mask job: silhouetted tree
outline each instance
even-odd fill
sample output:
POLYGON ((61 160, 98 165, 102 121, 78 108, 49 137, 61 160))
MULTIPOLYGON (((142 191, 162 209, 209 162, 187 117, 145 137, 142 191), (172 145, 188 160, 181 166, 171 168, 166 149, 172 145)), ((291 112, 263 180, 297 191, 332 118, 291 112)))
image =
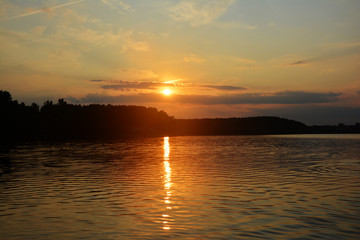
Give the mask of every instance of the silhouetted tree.
POLYGON ((30 107, 31 111, 31 112, 36 113, 38 113, 40 108, 39 105, 35 104, 37 103, 32 103, 30 107))
POLYGON ((58 99, 58 105, 65 105, 68 103, 63 99, 65 98, 60 98, 62 99, 58 99))
POLYGON ((163 111, 159 111, 155 108, 150 107, 127 105, 103 105, 99 104, 81 105, 69 104, 61 97, 55 105, 51 100, 46 100, 41 108, 36 103, 26 106, 23 102, 19 104, 17 100, 12 100, 11 94, 6 91, 0 91, 0 119, 1 143, 23 140, 60 140, 83 139, 114 139, 129 136, 152 136, 175 135, 226 135, 249 134, 278 134, 301 133, 344 133, 355 132, 360 133, 360 126, 359 122, 352 126, 341 124, 334 126, 313 126, 309 127, 297 121, 276 117, 225 118, 209 119, 175 119, 163 111))
POLYGON ((9 92, 0 90, 0 105, 1 107, 8 106, 10 103, 11 105, 12 99, 11 94, 9 92))

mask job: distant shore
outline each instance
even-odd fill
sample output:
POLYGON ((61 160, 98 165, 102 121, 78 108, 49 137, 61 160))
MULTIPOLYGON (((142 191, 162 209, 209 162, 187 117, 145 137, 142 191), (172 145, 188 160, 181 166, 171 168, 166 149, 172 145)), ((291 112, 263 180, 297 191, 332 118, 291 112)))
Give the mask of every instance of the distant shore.
POLYGON ((282 134, 313 134, 360 133, 360 123, 349 125, 340 124, 331 126, 308 126, 298 121, 272 116, 265 116, 241 118, 217 118, 195 119, 176 119, 163 111, 143 106, 109 105, 94 104, 86 105, 76 105, 67 103, 64 99, 59 99, 57 103, 46 101, 41 107, 34 102, 29 106, 12 99, 11 94, 6 91, 0 91, 0 105, 1 117, 0 121, 1 135, 1 142, 8 142, 42 140, 90 140, 117 139, 132 136, 140 137, 153 136, 202 135, 259 135, 282 134))

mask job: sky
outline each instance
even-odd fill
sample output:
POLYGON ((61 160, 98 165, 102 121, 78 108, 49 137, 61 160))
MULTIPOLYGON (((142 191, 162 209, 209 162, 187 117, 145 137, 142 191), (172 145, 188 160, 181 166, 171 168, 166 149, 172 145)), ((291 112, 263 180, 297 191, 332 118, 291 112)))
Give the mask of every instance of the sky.
POLYGON ((274 116, 289 118, 309 124, 354 124, 360 120, 360 1, 356 0, 154 0, 26 0, 0 0, 0 89, 9 91, 16 100, 30 104, 34 101, 40 105, 47 99, 55 101, 61 97, 74 104, 113 104, 140 105, 158 108, 177 118, 196 118, 274 116), (162 92, 166 89, 172 92, 167 95, 162 92))

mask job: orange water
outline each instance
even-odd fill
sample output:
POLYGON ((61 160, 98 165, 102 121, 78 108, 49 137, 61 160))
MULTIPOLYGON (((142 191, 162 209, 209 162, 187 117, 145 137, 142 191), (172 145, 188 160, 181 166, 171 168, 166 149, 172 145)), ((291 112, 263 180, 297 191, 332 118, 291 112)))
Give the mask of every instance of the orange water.
POLYGON ((325 137, 315 135, 293 136, 250 136, 176 137, 129 139, 117 142, 74 142, 45 144, 41 143, 19 145, 0 153, 0 239, 233 239, 289 239, 293 238, 324 239, 334 238, 355 239, 360 237, 360 138, 357 134, 350 137, 338 135, 325 137))

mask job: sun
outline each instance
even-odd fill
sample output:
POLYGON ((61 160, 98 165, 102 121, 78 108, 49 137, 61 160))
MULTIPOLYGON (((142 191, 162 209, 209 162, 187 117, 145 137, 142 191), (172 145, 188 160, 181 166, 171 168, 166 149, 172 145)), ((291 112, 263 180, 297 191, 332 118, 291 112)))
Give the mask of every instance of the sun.
POLYGON ((164 89, 162 92, 163 94, 167 96, 171 95, 172 91, 169 89, 164 89))

